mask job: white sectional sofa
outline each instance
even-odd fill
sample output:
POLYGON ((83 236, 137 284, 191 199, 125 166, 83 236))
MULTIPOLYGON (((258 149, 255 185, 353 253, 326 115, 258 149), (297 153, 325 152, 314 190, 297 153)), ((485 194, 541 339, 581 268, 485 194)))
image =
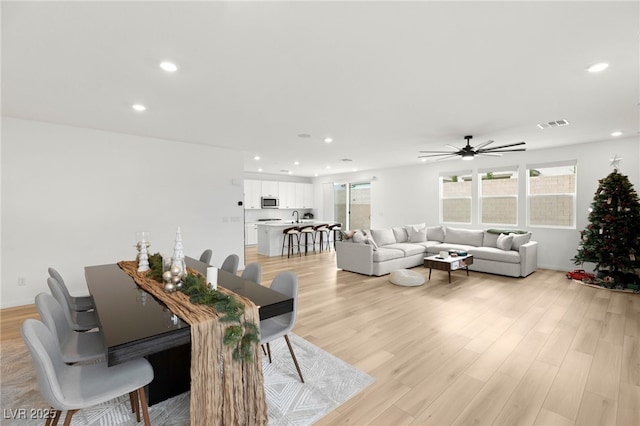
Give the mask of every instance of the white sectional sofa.
POLYGON ((337 267, 344 270, 369 275, 381 276, 396 270, 423 265, 425 256, 436 254, 444 250, 463 250, 474 256, 473 264, 469 266, 469 270, 517 277, 526 277, 537 269, 537 242, 531 240, 531 233, 515 234, 500 233, 494 230, 472 230, 442 226, 429 227, 417 225, 355 232, 351 238, 336 242, 337 267))

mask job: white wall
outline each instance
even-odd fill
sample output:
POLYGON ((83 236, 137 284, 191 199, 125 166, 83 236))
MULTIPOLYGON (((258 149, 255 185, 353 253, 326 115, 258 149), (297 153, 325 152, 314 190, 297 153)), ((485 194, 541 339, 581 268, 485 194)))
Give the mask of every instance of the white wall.
MULTIPOLYGON (((372 205, 371 228, 379 228, 425 222, 430 225, 439 224, 439 195, 438 178, 441 172, 453 172, 471 169, 475 172, 479 169, 490 167, 516 166, 520 167, 522 179, 527 164, 569 160, 577 160, 578 169, 577 194, 577 229, 526 228, 526 201, 523 196, 519 200, 518 228, 532 231, 535 240, 539 241, 539 267, 560 270, 576 269, 570 259, 576 254, 579 241, 579 231, 588 224, 588 210, 598 185, 598 180, 608 175, 612 170, 608 160, 616 154, 623 158, 620 171, 628 176, 636 191, 640 191, 640 141, 636 137, 541 150, 532 150, 521 153, 511 153, 499 158, 476 158, 471 163, 459 160, 427 163, 408 167, 381 169, 351 174, 327 176, 314 179, 317 194, 325 183, 366 180, 376 176, 372 183, 372 205)), ((479 224, 476 215, 470 228, 481 229, 487 227, 479 224)), ((521 179, 521 191, 524 195, 525 181, 521 179)), ((478 208, 474 202, 474 213, 478 208)))
POLYGON ((134 244, 136 231, 147 230, 151 236, 151 252, 172 253, 176 229, 181 226, 185 255, 197 258, 206 247, 214 250, 212 263, 220 265, 228 253, 237 253, 244 265, 243 242, 243 208, 236 203, 243 199, 243 166, 242 153, 210 147, 8 118, 2 118, 2 236, 1 307, 32 304, 36 294, 46 290, 47 267, 52 266, 60 271, 73 294, 87 294, 83 266, 136 259, 134 244), (18 287, 18 278, 26 279, 26 286, 18 287))

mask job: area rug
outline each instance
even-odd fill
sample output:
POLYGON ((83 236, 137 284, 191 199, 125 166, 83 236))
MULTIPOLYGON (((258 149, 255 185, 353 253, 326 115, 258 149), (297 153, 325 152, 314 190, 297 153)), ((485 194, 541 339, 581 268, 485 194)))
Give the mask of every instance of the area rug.
MULTIPOLYGON (((301 383, 284 339, 278 339, 271 343, 273 363, 269 364, 267 357, 263 357, 263 372, 268 409, 269 425, 311 425, 373 382, 373 378, 298 336, 291 334, 290 338, 306 383, 301 383)), ((48 405, 40 395, 30 355, 20 339, 1 343, 1 387, 2 417, 0 422, 4 425, 42 425, 48 405)), ((131 414, 128 395, 101 405, 80 411, 73 416, 72 425, 136 425, 135 416, 131 414)), ((189 425, 189 392, 152 406, 149 410, 152 425, 177 426, 189 425)))

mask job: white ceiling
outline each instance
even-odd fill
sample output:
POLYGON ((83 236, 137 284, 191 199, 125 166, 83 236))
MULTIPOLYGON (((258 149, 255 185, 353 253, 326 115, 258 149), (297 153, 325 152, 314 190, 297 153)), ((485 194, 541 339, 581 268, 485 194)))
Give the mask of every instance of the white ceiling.
POLYGON ((607 140, 614 129, 638 136, 640 2, 627 2, 65 2, 2 2, 2 115, 235 149, 245 151, 245 170, 279 174, 290 169, 297 176, 312 176, 418 163, 418 150, 446 150, 445 144, 464 145, 463 136, 471 134, 476 144, 492 138, 496 146, 526 140, 528 150, 607 140), (567 119, 570 126, 540 131, 536 123, 567 119), (173 75, 159 69, 158 63, 169 58, 180 67, 173 75), (587 73, 585 67, 605 60, 611 67, 599 74, 587 73), (147 112, 135 113, 130 106, 138 102, 147 105, 147 112), (322 140, 328 135, 335 140, 329 145, 322 140))

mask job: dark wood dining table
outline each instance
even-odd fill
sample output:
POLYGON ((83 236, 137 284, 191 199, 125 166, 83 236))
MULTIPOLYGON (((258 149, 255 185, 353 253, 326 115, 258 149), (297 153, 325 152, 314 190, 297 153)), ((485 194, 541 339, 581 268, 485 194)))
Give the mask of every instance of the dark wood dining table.
MULTIPOLYGON (((190 365, 191 343, 190 326, 171 312, 165 305, 138 287, 130 276, 116 264, 101 265, 85 267, 85 277, 89 291, 94 300, 99 323, 99 331, 102 335, 106 350, 107 365, 111 366, 141 357, 147 358, 154 368, 154 379, 149 385, 147 393, 150 405, 189 390, 190 380, 190 365)), ((218 285, 247 298, 258 306, 260 319, 262 320, 293 311, 293 299, 274 290, 225 271, 218 268, 218 285)), ((208 264, 187 257, 187 266, 206 276, 208 264)))

